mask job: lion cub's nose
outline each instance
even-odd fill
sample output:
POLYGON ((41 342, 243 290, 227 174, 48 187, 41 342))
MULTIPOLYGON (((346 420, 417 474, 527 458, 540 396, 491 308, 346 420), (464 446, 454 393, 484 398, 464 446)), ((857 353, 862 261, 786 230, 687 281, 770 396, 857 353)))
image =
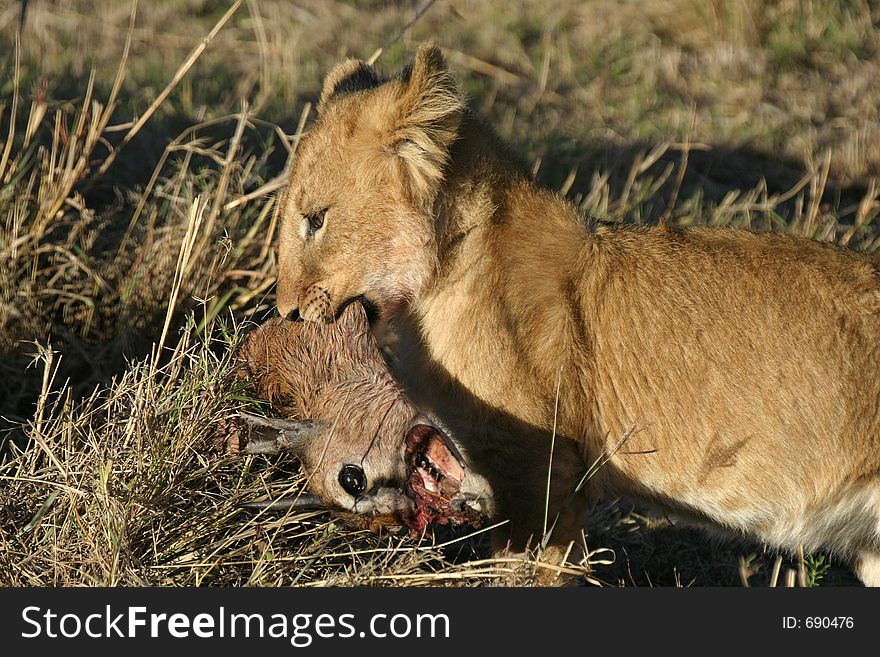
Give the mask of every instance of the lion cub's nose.
POLYGON ((300 318, 299 314, 299 310, 295 301, 292 303, 287 300, 278 298, 280 299, 276 299, 276 306, 279 316, 287 319, 296 320, 300 318))

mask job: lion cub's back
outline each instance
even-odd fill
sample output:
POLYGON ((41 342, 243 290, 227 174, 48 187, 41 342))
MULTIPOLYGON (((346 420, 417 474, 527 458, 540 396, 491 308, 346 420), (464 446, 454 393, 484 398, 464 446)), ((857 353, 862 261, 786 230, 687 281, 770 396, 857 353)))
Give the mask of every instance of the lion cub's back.
POLYGON ((585 275, 594 305, 582 304, 594 328, 595 394, 602 427, 613 440, 635 424, 640 428, 628 442, 627 452, 645 452, 638 456, 620 456, 614 460, 624 474, 642 482, 651 492, 714 509, 719 519, 806 507, 836 493, 845 482, 877 471, 880 466, 880 376, 880 277, 872 257, 808 240, 730 230, 696 229, 687 230, 610 228, 597 233, 607 257, 599 270, 585 275), (756 499, 772 500, 765 508, 756 499))

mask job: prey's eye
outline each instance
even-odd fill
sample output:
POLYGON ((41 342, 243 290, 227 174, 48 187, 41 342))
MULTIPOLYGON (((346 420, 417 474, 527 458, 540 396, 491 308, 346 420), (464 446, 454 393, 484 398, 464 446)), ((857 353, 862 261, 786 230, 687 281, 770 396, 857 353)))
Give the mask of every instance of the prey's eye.
POLYGON ((345 491, 354 497, 358 497, 366 490, 367 484, 367 480, 363 469, 356 465, 350 464, 345 464, 341 470, 338 479, 340 484, 345 491))
POLYGON ((323 227, 327 210, 327 208, 319 211, 307 214, 305 217, 307 223, 306 228, 306 232, 308 236, 312 236, 323 227))

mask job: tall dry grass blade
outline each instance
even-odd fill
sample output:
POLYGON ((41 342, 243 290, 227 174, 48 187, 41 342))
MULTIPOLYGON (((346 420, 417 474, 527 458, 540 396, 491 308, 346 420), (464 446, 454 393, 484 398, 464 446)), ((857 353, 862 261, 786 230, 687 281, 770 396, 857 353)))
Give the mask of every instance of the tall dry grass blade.
POLYGON ((271 76, 269 62, 270 57, 269 53, 270 49, 265 23, 256 0, 247 0, 249 14, 253 23, 253 29, 258 45, 260 68, 260 92, 254 102, 254 112, 259 112, 265 101, 272 95, 273 82, 271 76))
POLYGON ((519 75, 499 66, 464 52, 445 47, 443 50, 444 55, 452 62, 480 74, 494 79, 500 84, 513 87, 523 86, 526 82, 526 79, 519 75))
MULTIPOLYGON (((305 125, 311 112, 312 106, 311 102, 306 102, 302 112, 291 144, 286 143, 286 139, 282 133, 284 144, 288 151, 288 157, 284 168, 280 174, 253 191, 229 202, 224 206, 224 210, 230 210, 272 193, 287 186, 295 154, 305 129, 305 125)), ((270 230, 270 237, 274 231, 270 230)))
POLYGON ((563 364, 561 363, 558 370, 557 382, 555 394, 553 423, 547 473, 547 480, 545 493, 544 516, 543 522, 542 541, 546 543, 548 539, 548 522, 552 471, 556 437, 558 413, 558 409, 561 385, 561 377, 563 368, 563 364))
POLYGON ((381 47, 374 52, 367 61, 368 65, 373 65, 385 51, 393 45, 429 10, 436 0, 426 0, 417 10, 413 17, 390 39, 381 47))
POLYGON ((289 176, 283 174, 276 177, 252 191, 228 202, 223 206, 223 210, 228 211, 246 204, 252 201, 269 195, 283 188, 288 184, 289 176))
POLYGON ((121 257, 158 183, 163 170, 172 153, 184 149, 183 143, 199 130, 224 123, 232 118, 236 118, 238 115, 220 117, 191 126, 182 132, 167 145, 158 161, 144 190, 140 193, 138 203, 131 217, 118 247, 116 255, 117 260, 121 257))
POLYGON ((30 423, 32 430, 28 435, 53 464, 63 481, 68 481, 68 471, 50 444, 47 428, 54 418, 46 418, 46 412, 49 407, 49 395, 51 394, 61 361, 62 355, 52 349, 50 344, 44 347, 36 343, 37 352, 34 362, 43 362, 41 389, 37 401, 37 408, 33 419, 30 423))
POLYGON ((180 291, 189 270, 195 242, 200 230, 205 210, 205 206, 200 195, 193 202, 190 209, 186 231, 180 247, 171 293, 169 298, 164 322, 159 341, 154 347, 152 363, 152 369, 157 368, 177 304, 180 291))
POLYGON ((798 572, 798 582, 800 587, 805 588, 808 586, 806 567, 804 548, 801 545, 799 549, 798 572))
POLYGON ((41 202, 34 219, 34 234, 42 238, 47 228, 58 216, 60 211, 76 185, 82 178, 89 165, 89 158, 101 135, 99 129, 103 108, 100 104, 92 100, 95 86, 96 70, 92 68, 89 78, 82 106, 78 112, 71 132, 59 155, 58 170, 60 174, 57 178, 49 181, 46 194, 41 202))
POLYGON ((826 151, 823 157, 821 168, 817 175, 812 176, 810 183, 810 204, 805 222, 800 228, 800 234, 807 237, 813 236, 817 227, 817 221, 821 206, 821 203, 827 187, 831 164, 831 151, 826 151))
POLYGON ((312 104, 307 102, 299 116, 299 122, 296 127, 296 131, 293 136, 293 143, 289 144, 285 143, 287 150, 287 162, 279 174, 253 191, 229 202, 223 206, 223 210, 230 210, 277 191, 287 186, 287 182, 290 178, 290 171, 293 166, 293 160, 300 141, 305 133, 305 127, 312 109, 312 104))
POLYGON ((860 200, 856 212, 853 224, 840 239, 840 243, 848 246, 852 239, 859 231, 863 230, 868 226, 870 222, 875 220, 880 212, 880 180, 873 178, 869 181, 867 190, 860 200))
POLYGON ((22 152, 26 150, 37 130, 42 123, 48 109, 45 87, 37 90, 34 94, 24 136, 20 150, 22 152))
POLYGON ((741 586, 745 588, 749 588, 750 586, 749 580, 750 576, 750 567, 746 560, 743 556, 739 556, 739 562, 738 571, 740 579, 741 586))
MULTIPOLYGON (((636 431, 637 423, 633 423, 624 433, 615 445, 609 450, 606 448, 593 462, 588 468, 576 487, 574 493, 580 492, 587 481, 617 453, 626 443, 636 431)), ((646 450, 648 451, 636 453, 649 453, 654 450, 646 450)))
POLYGON ((19 27, 15 34, 14 55, 13 90, 13 95, 9 120, 9 127, 6 140, 0 160, 0 179, 4 182, 9 182, 12 171, 7 172, 7 167, 9 163, 15 132, 19 92, 20 78, 21 54, 21 31, 19 27))
POLYGON ((770 579, 769 586, 772 587, 777 587, 782 564, 783 558, 780 554, 775 560, 770 579))
MULTIPOLYGON (((123 52, 121 56, 107 102, 106 108, 98 124, 98 132, 101 136, 106 132, 112 114, 115 109, 126 74, 132 39, 135 27, 138 5, 138 0, 132 0, 132 4, 123 52)), ((96 174, 84 187, 87 191, 94 183, 109 167, 119 150, 112 150, 96 174)))
POLYGON ((196 252, 202 252, 206 246, 208 241, 213 233, 213 229, 226 199, 228 187, 245 128, 248 124, 249 108, 246 100, 242 100, 241 110, 239 114, 234 133, 228 147, 226 157, 223 163, 219 182, 217 187, 214 191, 214 198, 208 215, 206 227, 196 248, 196 252))
POLYGON ((689 154, 691 149, 691 139, 695 128, 697 115, 696 109, 693 105, 690 125, 685 137, 685 141, 681 149, 681 160, 679 165, 675 183, 666 209, 660 219, 662 221, 668 221, 672 219, 684 181, 685 174, 688 167, 689 154))
POLYGON ((187 58, 174 74, 172 78, 143 114, 126 133, 119 146, 109 154, 96 173, 96 177, 103 176, 115 160, 121 150, 133 139, 172 92, 193 66, 210 43, 229 20, 239 9, 244 0, 236 0, 226 13, 220 18, 202 42, 193 49, 187 58))

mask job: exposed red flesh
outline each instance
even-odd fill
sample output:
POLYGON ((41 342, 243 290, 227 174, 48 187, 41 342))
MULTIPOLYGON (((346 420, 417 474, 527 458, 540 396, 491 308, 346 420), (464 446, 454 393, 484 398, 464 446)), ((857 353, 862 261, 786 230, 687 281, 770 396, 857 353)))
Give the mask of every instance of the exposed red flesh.
POLYGON ((420 424, 413 427, 406 437, 406 457, 408 477, 406 484, 406 492, 415 504, 416 512, 405 521, 415 535, 422 534, 430 524, 472 525, 479 528, 483 519, 482 514, 466 504, 459 492, 466 470, 446 438, 434 427, 420 424))

